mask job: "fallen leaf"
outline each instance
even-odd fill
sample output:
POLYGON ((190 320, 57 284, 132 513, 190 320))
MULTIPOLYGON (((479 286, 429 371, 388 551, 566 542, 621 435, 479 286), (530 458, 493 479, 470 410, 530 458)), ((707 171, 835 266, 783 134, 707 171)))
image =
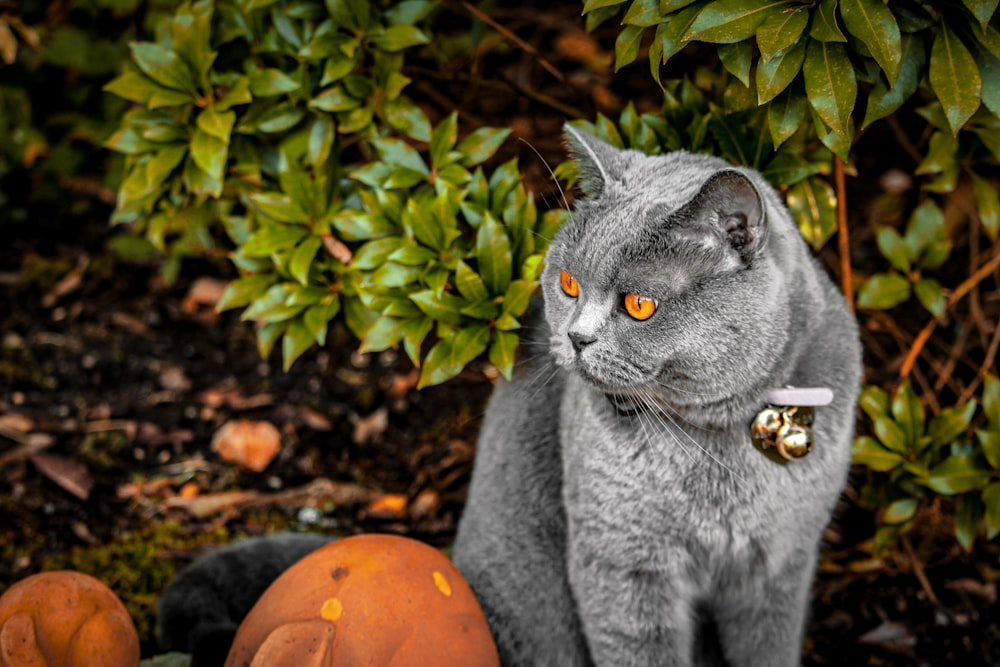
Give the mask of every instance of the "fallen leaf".
POLYGON ((34 421, 27 416, 15 413, 9 413, 0 415, 0 430, 6 429, 12 432, 25 433, 31 432, 34 428, 34 421))
POLYGON ((334 505, 340 507, 348 507, 369 503, 379 492, 351 483, 335 482, 325 478, 320 478, 300 487, 270 494, 245 491, 232 491, 188 497, 178 496, 168 498, 165 502, 166 507, 181 509, 198 518, 203 518, 228 510, 238 510, 245 507, 254 508, 279 507, 286 509, 292 507, 334 505))
POLYGON ((415 518, 425 518, 433 516, 437 511, 440 506, 440 495, 433 489, 428 488, 421 491, 414 499, 410 506, 410 513, 415 518))
POLYGON ((369 415, 358 419, 354 426, 353 441, 357 444, 368 442, 373 440, 384 432, 388 426, 388 410, 384 406, 369 415))
POLYGON ((181 487, 178 493, 179 496, 185 498, 192 498, 198 496, 200 492, 198 485, 194 482, 188 482, 181 487))
POLYGON ((216 305, 220 299, 228 283, 216 278, 202 276, 196 279, 191 285, 181 305, 183 312, 190 314, 197 312, 200 306, 205 306, 214 311, 216 305))
POLYGON ((93 478, 86 466, 76 461, 58 455, 46 454, 35 454, 29 457, 40 473, 81 500, 87 501, 95 483, 93 478))
POLYGON ((90 261, 89 256, 83 254, 79 258, 76 266, 60 279, 42 298, 42 305, 46 308, 50 308, 56 304, 60 298, 79 288, 83 281, 83 277, 90 261))
POLYGON ((188 391, 191 387, 191 381, 186 375, 183 369, 177 366, 169 366, 160 371, 159 380, 161 386, 166 390, 180 393, 188 391))
POLYGON ((367 518, 380 520, 391 520, 400 519, 405 516, 407 507, 407 499, 405 495, 399 494, 385 494, 375 499, 369 504, 365 510, 365 514, 367 518))
POLYGON ((912 648, 916 643, 916 637, 908 626, 900 622, 887 620, 878 626, 859 637, 857 642, 862 644, 879 645, 898 650, 912 648))
POLYGON ((226 405, 236 410, 249 410, 270 405, 275 401, 270 394, 257 394, 247 397, 235 389, 223 387, 206 389, 198 395, 200 399, 207 407, 216 408, 226 405))
POLYGON ((256 472, 261 472, 268 466, 281 449, 281 436, 276 427, 268 422, 241 419, 227 422, 213 436, 211 447, 223 460, 240 465, 256 472))
POLYGON ((997 584, 994 582, 984 582, 970 578, 964 578, 946 582, 945 587, 954 591, 966 593, 973 596, 981 598, 986 604, 991 605, 995 603, 997 599, 997 584))

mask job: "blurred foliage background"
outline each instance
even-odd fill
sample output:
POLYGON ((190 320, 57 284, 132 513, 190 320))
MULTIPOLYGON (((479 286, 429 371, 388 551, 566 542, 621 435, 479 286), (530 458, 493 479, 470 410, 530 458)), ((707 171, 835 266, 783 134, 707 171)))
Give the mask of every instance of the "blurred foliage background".
POLYGON ((881 526, 866 547, 882 567, 916 568, 947 539, 966 551, 1000 533, 1000 382, 996 378, 1000 212, 1000 28, 996 1, 920 2, 913 0, 590 0, 548 6, 542 26, 532 3, 328 0, 73 0, 0 2, 0 229, 5 236, 54 234, 80 220, 102 218, 119 227, 108 250, 133 261, 156 261, 167 281, 178 278, 190 261, 210 261, 230 282, 220 304, 256 326, 261 355, 280 354, 286 368, 314 346, 324 346, 331 321, 345 322, 363 352, 401 348, 420 370, 420 386, 444 383, 481 356, 507 374, 515 361, 519 329, 542 267, 546 243, 564 218, 575 176, 559 145, 560 124, 566 119, 619 145, 654 153, 678 149, 710 152, 760 170, 781 190, 807 241, 824 261, 859 314, 866 351, 866 375, 855 450, 858 476, 850 500, 878 514, 881 526))

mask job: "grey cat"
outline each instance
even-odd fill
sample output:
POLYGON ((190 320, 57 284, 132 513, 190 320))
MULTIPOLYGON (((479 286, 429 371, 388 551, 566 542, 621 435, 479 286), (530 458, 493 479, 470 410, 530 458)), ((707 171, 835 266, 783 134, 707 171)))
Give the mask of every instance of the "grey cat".
POLYGON ((861 368, 857 326, 841 295, 812 256, 778 196, 756 171, 732 167, 718 158, 679 152, 655 157, 616 148, 567 126, 567 138, 578 163, 585 197, 551 243, 543 276, 544 319, 526 338, 527 359, 509 383, 500 382, 491 400, 480 437, 468 500, 452 556, 478 596, 492 628, 505 665, 679 665, 785 666, 798 664, 819 542, 846 481, 861 368), (812 454, 780 466, 751 445, 750 424, 765 406, 768 390, 788 386, 829 388, 833 403, 816 408, 812 454))

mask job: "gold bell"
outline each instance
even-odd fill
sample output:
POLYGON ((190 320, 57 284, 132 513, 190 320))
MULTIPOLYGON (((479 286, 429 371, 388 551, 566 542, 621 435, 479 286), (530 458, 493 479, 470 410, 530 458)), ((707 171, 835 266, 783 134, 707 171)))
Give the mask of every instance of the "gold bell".
POLYGON ((755 447, 774 461, 783 464, 790 460, 806 456, 812 448, 811 426, 814 422, 814 409, 810 406, 767 406, 757 414, 751 425, 751 440, 755 447))

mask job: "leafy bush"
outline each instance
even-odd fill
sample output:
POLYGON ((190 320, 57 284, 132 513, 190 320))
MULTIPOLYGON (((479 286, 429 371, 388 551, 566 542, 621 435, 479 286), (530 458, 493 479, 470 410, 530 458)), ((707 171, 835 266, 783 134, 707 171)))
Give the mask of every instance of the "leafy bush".
MULTIPOLYGON (((169 256, 167 271, 176 274, 181 257, 207 253, 228 257, 243 275, 228 288, 220 307, 244 308, 243 317, 258 323, 261 352, 266 355, 280 339, 286 367, 313 344, 323 344, 330 319, 341 316, 368 352, 401 345, 421 371, 420 386, 446 381, 484 352, 506 374, 512 367, 521 318, 536 287, 545 246, 565 212, 540 210, 522 185, 516 162, 491 166, 506 130, 461 128, 451 108, 433 120, 407 96, 411 60, 443 64, 449 57, 433 0, 372 4, 358 0, 200 0, 157 24, 156 41, 131 43, 131 64, 107 89, 135 103, 107 144, 127 156, 114 220, 131 225, 169 256)), ((935 388, 948 386, 955 364, 926 363, 939 380, 932 386, 921 367, 926 344, 939 325, 961 314, 962 300, 999 267, 1000 200, 993 180, 1000 158, 1000 38, 994 19, 996 2, 935 3, 912 0, 585 0, 586 28, 613 38, 617 70, 645 56, 664 97, 660 111, 641 113, 629 103, 618 116, 575 122, 615 144, 654 153, 681 148, 714 153, 760 170, 783 191, 807 241, 819 252, 837 232, 841 285, 858 308, 867 336, 893 311, 921 333, 896 336, 906 351, 901 366, 877 372, 891 393, 872 384, 864 389, 862 434, 855 444, 856 460, 873 471, 861 497, 885 508, 879 543, 888 546, 932 497, 956 498, 958 540, 969 549, 980 529, 997 534, 997 381, 987 374, 996 347, 979 363, 965 361, 966 389, 939 398, 935 388), (868 273, 855 281, 844 173, 855 173, 854 159, 866 135, 894 136, 920 187, 916 194, 884 196, 885 214, 875 227, 868 273), (992 243, 993 254, 978 252, 971 270, 951 256, 963 223, 972 247, 992 243), (895 310, 915 296, 925 311, 895 310)), ((562 164, 554 172, 572 182, 572 165, 562 164)))
POLYGON ((422 366, 420 386, 446 381, 483 352, 506 374, 511 371, 519 321, 537 284, 545 245, 563 213, 540 213, 520 182, 516 165, 508 162, 488 175, 480 165, 492 156, 509 131, 482 127, 459 140, 457 114, 448 115, 433 128, 425 113, 403 94, 410 80, 401 72, 407 52, 430 42, 427 19, 436 3, 423 0, 406 0, 384 8, 363 1, 203 2, 184 4, 172 19, 160 25, 158 42, 131 43, 132 63, 106 89, 137 103, 107 145, 128 155, 114 220, 131 223, 175 259, 223 247, 212 233, 219 220, 235 250, 228 256, 244 275, 229 286, 219 308, 246 307, 242 317, 259 323, 260 352, 266 356, 280 338, 286 367, 314 344, 324 345, 328 322, 340 312, 367 352, 402 345, 415 364, 422 366), (425 354, 422 344, 433 329, 436 340, 425 354))

